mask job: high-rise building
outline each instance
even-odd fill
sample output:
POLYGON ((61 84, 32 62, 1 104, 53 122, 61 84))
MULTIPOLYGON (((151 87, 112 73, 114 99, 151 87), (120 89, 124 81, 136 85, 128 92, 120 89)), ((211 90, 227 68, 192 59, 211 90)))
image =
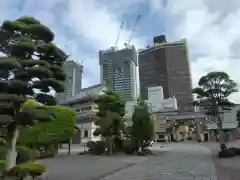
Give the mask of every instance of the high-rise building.
POLYGON ((72 60, 71 60, 64 62, 63 68, 66 75, 66 79, 64 83, 65 91, 62 93, 57 94, 56 97, 58 102, 66 99, 67 98, 74 96, 81 91, 82 85, 82 80, 83 66, 80 64, 72 60))
POLYGON ((139 69, 140 91, 141 97, 144 99, 148 99, 148 87, 162 86, 165 98, 175 97, 177 101, 179 110, 183 112, 190 112, 195 110, 190 104, 193 100, 192 91, 192 86, 191 77, 188 59, 188 52, 187 43, 185 39, 179 41, 173 42, 167 42, 166 38, 163 34, 162 36, 154 37, 154 46, 143 49, 139 51, 139 55, 138 59, 139 63, 139 69))
POLYGON ((122 96, 126 101, 130 101, 136 99, 137 95, 137 73, 136 69, 137 65, 137 54, 136 50, 134 46, 127 46, 124 48, 119 50, 115 48, 111 48, 107 50, 99 52, 99 59, 101 78, 101 83, 105 84, 108 88, 122 96))

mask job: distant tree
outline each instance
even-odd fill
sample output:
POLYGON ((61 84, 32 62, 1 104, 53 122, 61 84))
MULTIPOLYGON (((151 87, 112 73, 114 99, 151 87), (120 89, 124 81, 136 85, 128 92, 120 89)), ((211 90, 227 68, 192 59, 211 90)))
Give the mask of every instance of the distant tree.
POLYGON ((222 130, 222 120, 221 116, 225 110, 231 110, 232 108, 235 104, 229 101, 228 98, 231 94, 238 91, 236 83, 231 79, 227 73, 223 72, 211 72, 200 78, 197 88, 193 89, 193 93, 197 95, 197 101, 193 102, 195 106, 199 106, 205 109, 208 116, 213 117, 211 118, 216 124, 217 122, 218 131, 220 142, 220 149, 222 150, 227 147, 224 139, 224 134, 222 130))
POLYGON ((150 115, 148 104, 143 100, 141 100, 139 99, 136 106, 135 107, 134 112, 132 116, 132 136, 134 137, 141 148, 142 152, 144 149, 146 144, 149 144, 150 141, 153 140, 154 136, 154 123, 151 117, 151 113, 150 115))
POLYGON ((22 105, 27 102, 29 97, 34 98, 38 96, 37 93, 47 93, 54 89, 57 92, 63 92, 64 90, 61 81, 65 80, 65 75, 62 69, 62 65, 68 56, 53 43, 54 37, 54 33, 47 27, 42 24, 37 20, 31 17, 22 17, 12 21, 4 21, 0 28, 0 52, 4 54, 0 59, 0 116, 8 116, 9 121, 1 121, 1 125, 7 128, 7 142, 9 147, 6 159, 6 168, 7 170, 13 167, 16 163, 16 143, 19 135, 20 127, 27 125, 32 125, 39 121, 48 121, 54 119, 53 114, 47 114, 45 108, 35 109, 22 108, 22 105))
MULTIPOLYGON (((115 142, 116 139, 120 137, 121 133, 121 130, 123 126, 123 117, 125 114, 125 102, 117 93, 110 91, 104 91, 104 93, 95 99, 95 103, 97 104, 99 110, 97 113, 97 117, 95 120, 95 124, 100 127, 96 130, 95 135, 100 135, 106 138, 111 142, 115 142)), ((112 145, 110 142, 110 149, 112 149, 112 145)), ((112 154, 111 150, 109 150, 111 155, 112 154)))

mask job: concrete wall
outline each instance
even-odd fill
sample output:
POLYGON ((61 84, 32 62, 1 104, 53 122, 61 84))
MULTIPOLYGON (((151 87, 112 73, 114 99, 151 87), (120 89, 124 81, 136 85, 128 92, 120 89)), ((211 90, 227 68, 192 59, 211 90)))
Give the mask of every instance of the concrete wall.
MULTIPOLYGON (((235 106, 231 111, 228 111, 224 112, 223 117, 222 115, 223 123, 223 129, 232 129, 236 128, 238 124, 237 121, 236 116, 237 112, 240 108, 240 105, 235 106)), ((208 129, 217 129, 217 124, 214 122, 209 122, 207 125, 208 129)), ((208 117, 208 120, 211 121, 211 117, 208 117)))
POLYGON ((97 141, 101 139, 100 135, 99 137, 98 135, 97 137, 93 135, 93 134, 97 127, 93 122, 84 122, 86 123, 78 124, 77 125, 79 129, 80 127, 81 131, 81 140, 84 141, 97 141), (88 132, 88 137, 84 137, 84 131, 87 130, 88 132))
POLYGON ((166 120, 160 116, 156 115, 152 115, 152 116, 154 123, 155 133, 165 133, 166 131, 166 120))

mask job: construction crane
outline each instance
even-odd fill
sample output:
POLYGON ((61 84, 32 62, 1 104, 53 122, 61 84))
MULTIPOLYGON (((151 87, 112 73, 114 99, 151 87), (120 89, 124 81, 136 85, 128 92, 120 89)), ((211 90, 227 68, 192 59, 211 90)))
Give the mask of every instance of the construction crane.
POLYGON ((138 15, 135 21, 130 35, 128 40, 125 44, 125 45, 129 45, 130 44, 132 40, 133 34, 135 32, 136 28, 141 16, 139 15, 138 15))
POLYGON ((117 37, 117 38, 115 42, 115 46, 116 48, 119 40, 119 39, 122 28, 123 30, 124 22, 122 20, 120 27, 117 37))

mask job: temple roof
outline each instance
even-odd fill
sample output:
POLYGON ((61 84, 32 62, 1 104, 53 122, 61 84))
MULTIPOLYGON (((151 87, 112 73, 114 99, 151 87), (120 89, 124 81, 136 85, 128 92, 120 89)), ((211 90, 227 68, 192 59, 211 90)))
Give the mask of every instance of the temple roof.
POLYGON ((85 88, 82 89, 76 96, 70 97, 67 99, 59 102, 60 105, 71 105, 76 104, 82 102, 86 102, 90 101, 93 97, 98 96, 101 92, 102 90, 106 89, 106 86, 105 86, 101 84, 99 84, 85 88))

